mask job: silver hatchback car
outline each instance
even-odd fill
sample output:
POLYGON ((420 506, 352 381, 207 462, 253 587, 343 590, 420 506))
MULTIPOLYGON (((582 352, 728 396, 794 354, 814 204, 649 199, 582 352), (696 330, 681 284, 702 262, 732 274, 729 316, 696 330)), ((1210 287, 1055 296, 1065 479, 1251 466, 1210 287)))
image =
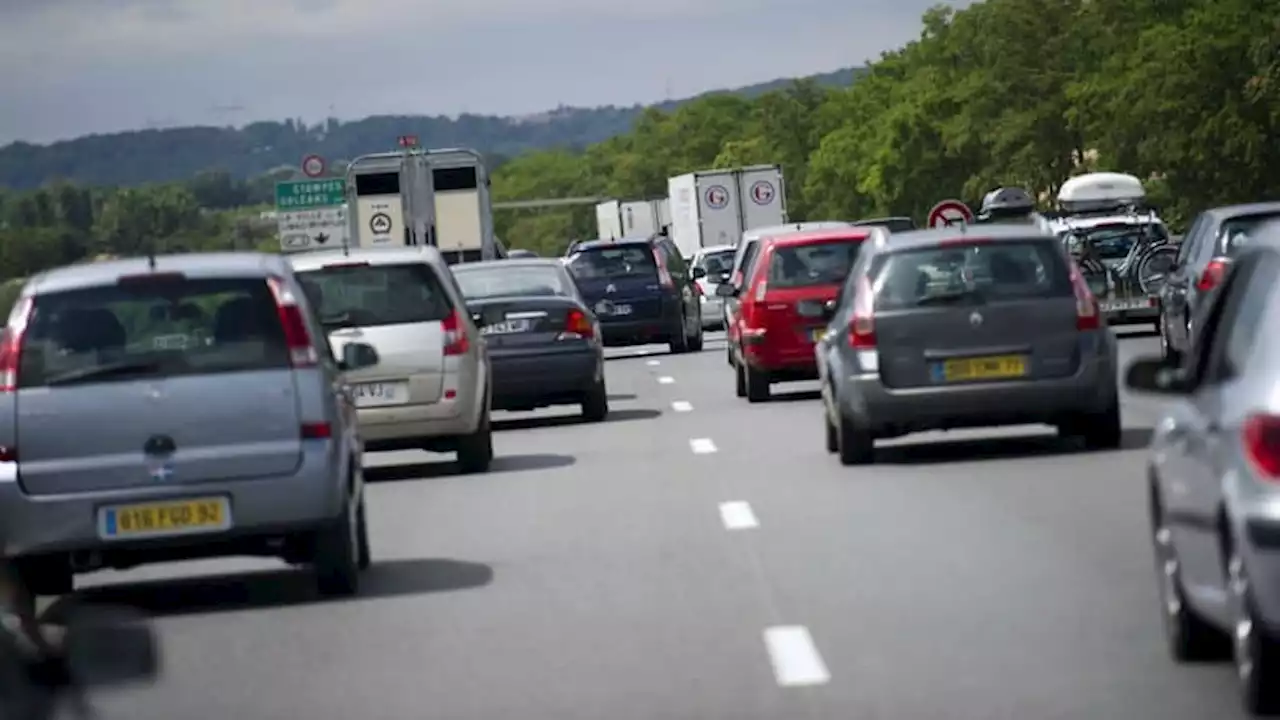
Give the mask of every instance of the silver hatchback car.
POLYGON ((1155 430, 1146 468, 1151 526, 1166 641, 1175 660, 1186 661, 1233 655, 1243 704, 1254 715, 1280 715, 1280 335, 1273 331, 1280 319, 1280 227, 1250 234, 1248 248, 1236 256, 1220 285, 1205 297, 1194 319, 1199 332, 1180 364, 1154 357, 1130 365, 1126 383, 1135 390, 1156 393, 1174 400, 1155 430))
POLYGON ((815 346, 826 416, 826 445, 845 465, 872 463, 874 440, 923 431, 1034 423, 1054 425, 1062 434, 1082 436, 1088 447, 1115 448, 1122 442, 1115 337, 1101 319, 1097 302, 1055 238, 1026 226, 986 225, 965 230, 953 228, 884 235, 865 245, 838 298, 827 306, 831 319, 825 338, 815 346))
POLYGON ((156 562, 231 555, 263 555, 314 566, 322 593, 352 594, 370 558, 364 508, 361 455, 353 404, 342 388, 342 373, 377 363, 376 352, 367 344, 351 345, 335 359, 288 263, 275 255, 231 253, 176 255, 71 266, 39 274, 27 282, 0 338, 0 519, 18 572, 37 595, 69 593, 74 573, 156 562))
POLYGON ((296 273, 314 303, 335 354, 354 341, 374 346, 380 358, 379 363, 348 374, 359 415, 361 436, 367 451, 422 449, 438 452, 456 452, 461 471, 469 473, 487 471, 493 458, 490 415, 492 393, 490 363, 485 342, 474 323, 455 279, 437 249, 427 246, 338 250, 297 254, 291 258, 296 273))

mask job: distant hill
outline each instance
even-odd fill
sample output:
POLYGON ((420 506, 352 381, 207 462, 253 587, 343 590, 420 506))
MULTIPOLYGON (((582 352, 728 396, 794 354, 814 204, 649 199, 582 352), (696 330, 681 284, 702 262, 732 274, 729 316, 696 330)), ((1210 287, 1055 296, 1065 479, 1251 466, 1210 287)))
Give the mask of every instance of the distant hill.
MULTIPOLYGON (((0 186, 27 190, 57 179, 91 185, 128 185, 186 179, 206 170, 222 169, 238 177, 249 177, 296 165, 309 152, 333 159, 348 159, 363 153, 385 149, 400 135, 417 135, 425 147, 469 146, 498 159, 536 148, 583 147, 628 131, 644 106, 629 107, 561 108, 539 114, 516 118, 467 114, 452 118, 441 116, 375 116, 347 123, 331 119, 313 126, 299 120, 253 123, 242 128, 196 127, 143 130, 103 135, 93 135, 43 146, 19 142, 0 148, 0 186)), ((750 98, 788 86, 794 79, 782 78, 750 86, 702 94, 730 93, 750 98)), ((863 68, 847 68, 811 77, 820 84, 831 86, 850 85, 863 68)), ((696 97, 656 104, 667 111, 696 97)))

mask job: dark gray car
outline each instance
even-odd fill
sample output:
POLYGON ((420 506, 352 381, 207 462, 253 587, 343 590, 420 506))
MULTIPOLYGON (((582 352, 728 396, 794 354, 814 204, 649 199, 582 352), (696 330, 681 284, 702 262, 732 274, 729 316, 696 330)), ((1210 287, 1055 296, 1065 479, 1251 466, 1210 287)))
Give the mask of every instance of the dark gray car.
POLYGON ((1089 448, 1119 447, 1122 425, 1116 375, 1116 340, 1100 317, 1097 302, 1053 235, 1027 226, 990 225, 979 228, 949 228, 902 233, 866 248, 830 311, 832 317, 826 338, 816 346, 826 417, 826 445, 846 465, 872 463, 874 441, 924 431, 1035 423, 1054 425, 1062 434, 1082 437, 1089 448))

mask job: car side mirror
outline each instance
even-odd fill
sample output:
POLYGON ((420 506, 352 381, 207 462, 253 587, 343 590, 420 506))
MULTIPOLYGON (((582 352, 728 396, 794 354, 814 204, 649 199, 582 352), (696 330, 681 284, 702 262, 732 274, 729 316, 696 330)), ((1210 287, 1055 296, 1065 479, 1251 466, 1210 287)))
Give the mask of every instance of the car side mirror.
POLYGON ((366 343, 353 342, 344 346, 342 350, 341 369, 345 371, 353 371, 375 366, 380 362, 380 358, 374 347, 366 343))
POLYGON ((721 283, 716 286, 715 294, 719 297, 724 298, 730 298, 738 296, 738 289, 729 283, 721 283))
POLYGON ((824 302, 822 309, 822 314, 823 318, 829 320, 834 317, 839 306, 838 300, 834 299, 824 302))
POLYGON ((692 278, 695 280, 701 279, 707 277, 707 273, 705 269, 700 267, 694 267, 692 271, 692 278))
POLYGON ((709 276, 714 284, 723 284, 728 282, 729 278, 729 273, 725 272, 717 273, 713 276, 709 276))
POLYGON ((1131 389, 1141 392, 1166 395, 1187 395, 1191 390, 1191 383, 1184 368, 1172 365, 1164 359, 1149 358, 1136 360, 1127 367, 1124 383, 1131 389))
POLYGON ((77 683, 87 687, 113 686, 152 680, 158 675, 160 665, 158 647, 154 631, 141 612, 119 608, 81 606, 71 611, 65 619, 65 631, 61 639, 71 676, 77 683))

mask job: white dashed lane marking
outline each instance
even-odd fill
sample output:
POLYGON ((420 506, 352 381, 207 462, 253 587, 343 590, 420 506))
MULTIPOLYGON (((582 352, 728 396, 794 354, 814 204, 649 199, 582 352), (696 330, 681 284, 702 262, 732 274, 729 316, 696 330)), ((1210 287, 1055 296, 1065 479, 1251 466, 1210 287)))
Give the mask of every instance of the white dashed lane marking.
POLYGON ((648 360, 646 364, 649 366, 655 366, 655 367, 660 365, 660 361, 658 360, 648 360))
POLYGON ((672 409, 676 412, 683 413, 691 412, 693 410, 693 406, 688 401, 673 401, 671 404, 672 409))
POLYGON ((750 505, 744 501, 732 501, 720 504, 719 509, 722 521, 727 530, 738 530, 759 528, 759 523, 750 505))
POLYGON ((717 448, 711 439, 707 438, 696 438, 689 441, 691 449, 695 454, 709 454, 717 452, 717 448))
POLYGON ((767 628, 764 632, 764 639, 777 682, 780 686, 787 687, 819 685, 827 683, 830 679, 830 674, 816 647, 806 626, 796 626, 778 626, 767 628))
POLYGON ((672 376, 661 376, 656 379, 659 384, 672 384, 676 381, 672 376))

